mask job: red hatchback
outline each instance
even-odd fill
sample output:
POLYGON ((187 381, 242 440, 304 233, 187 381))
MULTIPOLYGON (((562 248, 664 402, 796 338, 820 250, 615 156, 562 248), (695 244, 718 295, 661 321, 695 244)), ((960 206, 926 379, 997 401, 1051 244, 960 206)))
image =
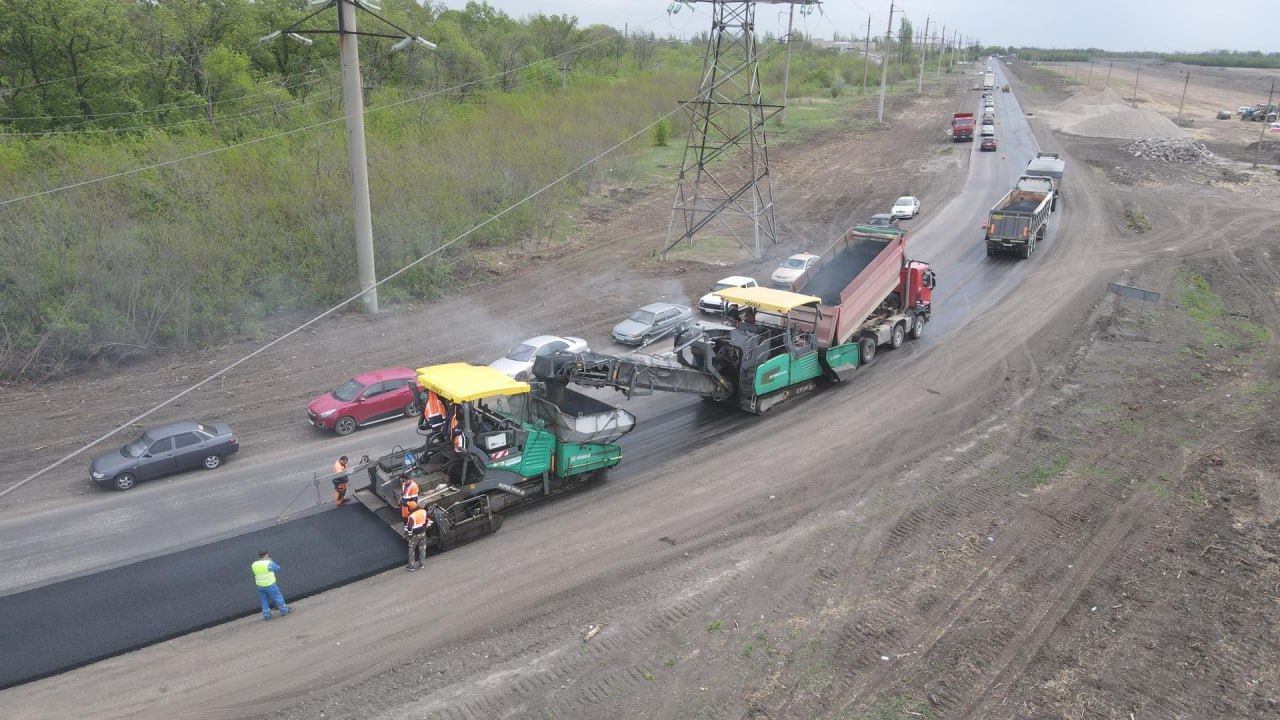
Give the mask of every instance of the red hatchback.
POLYGON ((317 428, 334 430, 338 435, 348 435, 358 427, 400 417, 412 417, 417 415, 417 397, 416 372, 409 368, 395 368, 368 372, 356 376, 337 389, 315 399, 308 407, 308 421, 317 428))

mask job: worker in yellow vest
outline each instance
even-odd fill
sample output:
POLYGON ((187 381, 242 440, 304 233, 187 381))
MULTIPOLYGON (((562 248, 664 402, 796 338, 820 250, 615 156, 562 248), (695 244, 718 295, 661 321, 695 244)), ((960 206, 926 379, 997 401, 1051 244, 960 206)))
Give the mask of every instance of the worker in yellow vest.
POLYGON ((251 565, 264 619, 268 620, 272 619, 271 608, 273 602, 282 616, 289 614, 290 610, 285 601, 276 581, 275 573, 282 568, 271 559, 267 550, 261 550, 260 559, 251 565))
POLYGON ((406 519, 404 527, 408 549, 407 571, 413 572, 424 567, 426 548, 425 544, 427 531, 432 525, 433 521, 426 508, 419 508, 410 513, 406 519))

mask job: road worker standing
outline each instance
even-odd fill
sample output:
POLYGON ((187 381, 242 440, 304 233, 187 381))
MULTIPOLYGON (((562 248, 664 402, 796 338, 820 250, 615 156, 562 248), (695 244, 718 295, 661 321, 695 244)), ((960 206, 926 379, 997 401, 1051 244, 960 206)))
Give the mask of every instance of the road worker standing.
POLYGON ((335 503, 338 507, 344 504, 348 501, 347 495, 348 481, 347 469, 348 467, 348 457, 344 455, 334 462, 333 469, 334 477, 332 478, 335 494, 335 503))
POLYGON ((267 550, 261 550, 259 560, 252 563, 251 568, 254 575, 256 588, 259 596, 261 609, 264 619, 268 620, 272 619, 271 608, 273 602, 282 616, 291 613, 278 586, 275 575, 281 568, 271 559, 267 550))
POLYGON ((419 491, 419 487, 415 481, 410 477, 405 477, 402 482, 400 504, 402 518, 407 520, 411 513, 418 509, 419 491))
POLYGON ((426 508, 418 508, 409 514, 405 521, 405 529, 407 545, 407 571, 413 572, 424 567, 424 562, 426 551, 425 543, 428 529, 432 526, 433 522, 426 508))

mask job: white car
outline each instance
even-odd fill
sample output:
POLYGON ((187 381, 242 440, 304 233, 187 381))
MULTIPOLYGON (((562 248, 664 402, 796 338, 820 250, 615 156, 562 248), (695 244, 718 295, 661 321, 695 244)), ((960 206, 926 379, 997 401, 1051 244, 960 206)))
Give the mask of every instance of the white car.
POLYGON ((808 253, 798 253, 787 258, 771 276, 771 282, 775 285, 789 288, 796 279, 819 260, 819 256, 808 253))
POLYGON ((918 198, 911 196, 903 196, 896 200, 891 210, 891 214, 896 218, 903 219, 915 217, 920 210, 921 203, 918 198))
POLYGON ((502 358, 491 363, 490 366, 517 380, 526 380, 531 377, 534 358, 562 350, 578 353, 589 352, 588 343, 582 338, 541 335, 526 340, 514 347, 502 358))
POLYGON ((994 125, 990 124, 982 124, 980 132, 980 136, 985 137, 995 137, 995 130, 994 125))
POLYGON ((754 278, 742 276, 730 276, 715 283, 709 292, 700 298, 697 305, 699 310, 708 314, 722 314, 726 308, 726 302, 716 293, 721 290, 733 288, 757 287, 758 283, 754 278))

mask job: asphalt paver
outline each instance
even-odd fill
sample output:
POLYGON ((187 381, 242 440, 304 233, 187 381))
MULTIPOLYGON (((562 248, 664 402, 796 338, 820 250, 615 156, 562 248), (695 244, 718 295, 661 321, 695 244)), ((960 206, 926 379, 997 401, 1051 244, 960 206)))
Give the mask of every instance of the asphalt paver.
MULTIPOLYGON (((238 618, 253 617, 262 620, 250 565, 264 548, 281 567, 276 577, 287 603, 403 564, 404 542, 377 517, 360 506, 349 505, 221 541, 6 596, 0 599, 0 690, 238 618)), ((276 613, 272 622, 293 622, 297 615, 282 618, 276 613)))

